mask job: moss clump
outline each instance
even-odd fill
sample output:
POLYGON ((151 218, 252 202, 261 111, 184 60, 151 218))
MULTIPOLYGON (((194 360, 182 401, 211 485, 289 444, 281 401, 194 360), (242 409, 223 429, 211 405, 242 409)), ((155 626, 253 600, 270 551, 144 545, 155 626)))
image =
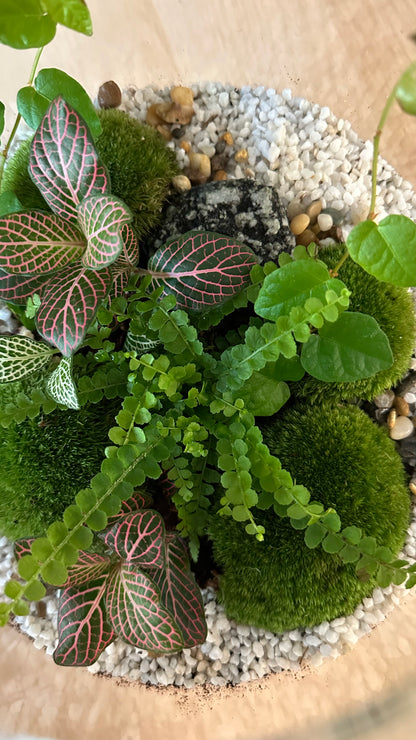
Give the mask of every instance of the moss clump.
MULTIPOLYGON (((25 536, 41 536, 50 524, 61 517, 66 506, 72 503, 77 492, 88 485, 92 477, 99 472, 108 440, 108 430, 114 423, 114 419, 120 406, 120 400, 85 405, 80 411, 57 411, 47 416, 14 424, 1 432, 0 447, 0 532, 13 539, 25 536)), ((14 400, 18 392, 30 392, 37 384, 31 376, 21 382, 0 385, 0 407, 14 400)))
MULTIPOLYGON (((311 492, 312 498, 336 509, 344 526, 356 525, 398 554, 403 544, 410 513, 410 496, 404 484, 404 473, 400 458, 391 440, 358 407, 329 405, 310 407, 300 403, 296 408, 290 409, 264 428, 264 437, 272 452, 277 455, 296 481, 305 485, 311 492)), ((256 521, 266 527, 265 541, 261 544, 245 533, 243 526, 228 518, 213 516, 211 526, 215 560, 224 569, 220 581, 220 596, 225 605, 227 615, 240 622, 277 632, 304 626, 311 626, 352 612, 363 597, 370 594, 375 585, 374 579, 364 583, 357 580, 354 565, 344 565, 338 557, 325 553, 321 547, 311 551, 304 543, 304 532, 294 530, 288 521, 280 518, 270 511, 253 510, 256 521)))
MULTIPOLYGON (((138 237, 143 237, 156 224, 160 214, 162 204, 167 195, 169 184, 172 178, 178 171, 175 155, 166 145, 160 134, 149 126, 139 122, 120 110, 109 109, 98 111, 103 129, 95 144, 97 152, 108 170, 110 176, 112 193, 123 199, 133 212, 134 219, 132 223, 138 237)), ((25 208, 50 210, 43 198, 30 178, 28 172, 30 140, 22 144, 7 165, 4 175, 2 190, 13 190, 25 208)))
MULTIPOLYGON (((372 377, 349 383, 326 383, 307 376, 300 382, 292 385, 292 392, 299 397, 308 397, 309 401, 313 401, 325 399, 344 400, 355 398, 370 400, 383 391, 397 384, 408 371, 416 337, 416 325, 413 298, 407 289, 379 281, 364 270, 349 257, 339 271, 339 277, 351 291, 349 310, 368 314, 375 318, 389 339, 394 361, 389 369, 381 371, 372 377)), ((319 256, 331 269, 335 266, 345 250, 345 245, 321 250, 319 256)))

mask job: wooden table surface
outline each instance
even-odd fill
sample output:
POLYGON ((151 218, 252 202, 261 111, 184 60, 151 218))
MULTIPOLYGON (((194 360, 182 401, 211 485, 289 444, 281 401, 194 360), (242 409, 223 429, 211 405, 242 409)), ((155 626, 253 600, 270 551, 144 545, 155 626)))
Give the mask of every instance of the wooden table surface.
MULTIPOLYGON (((189 83, 200 80, 220 80, 237 85, 255 83, 282 89, 290 86, 295 94, 331 107, 336 115, 349 120, 363 139, 373 135, 385 99, 399 75, 416 54, 410 34, 416 31, 416 4, 414 0, 216 0, 88 0, 95 28, 92 40, 60 28, 52 45, 45 50, 41 66, 59 66, 83 83, 94 96, 100 83, 112 78, 122 85, 189 83)), ((331 719, 380 697, 410 676, 416 657, 416 599, 410 596, 403 609, 396 609, 386 622, 344 657, 302 677, 281 675, 260 683, 218 693, 157 691, 138 686, 127 687, 90 675, 87 671, 57 668, 45 654, 34 649, 27 638, 8 628, 0 631, 0 731, 27 731, 64 740, 160 740, 168 736, 174 740, 258 738, 331 719)), ((416 119, 405 115, 396 106, 383 138, 380 153, 416 186, 416 119)), ((1 100, 12 107, 16 89, 26 83, 33 54, 0 47, 1 100)), ((392 732, 387 737, 412 737, 392 732)))

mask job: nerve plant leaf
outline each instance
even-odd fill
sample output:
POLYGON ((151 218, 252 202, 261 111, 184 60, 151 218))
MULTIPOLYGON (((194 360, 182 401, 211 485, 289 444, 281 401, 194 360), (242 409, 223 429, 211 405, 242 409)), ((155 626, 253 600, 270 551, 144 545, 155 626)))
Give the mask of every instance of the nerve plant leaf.
POLYGON ((148 269, 152 276, 152 280, 155 287, 163 286, 165 294, 175 294, 178 308, 185 308, 195 310, 205 310, 225 302, 250 284, 250 270, 258 262, 253 250, 228 237, 211 232, 190 231, 169 241, 157 250, 149 261, 148 269))
POLYGON ((132 214, 122 201, 115 196, 103 195, 99 196, 95 195, 84 199, 78 206, 78 221, 87 240, 87 248, 82 258, 83 265, 97 271, 115 262, 123 250, 124 244, 122 233, 122 227, 132 220, 132 214))
POLYGON ((83 234, 77 229, 55 215, 36 211, 16 213, 0 218, 0 267, 10 273, 21 274, 35 274, 48 272, 63 267, 81 256, 85 249, 86 243, 83 234))
POLYGON ((184 643, 181 632, 172 615, 162 604, 159 590, 151 578, 146 574, 135 569, 134 565, 115 566, 109 576, 106 595, 106 608, 108 619, 116 634, 130 644, 143 649, 166 653, 175 652, 183 648, 184 643))
POLYGON ((79 586, 95 580, 103 575, 109 568, 110 558, 93 553, 80 550, 77 562, 68 568, 68 576, 63 588, 79 586))
POLYGON ((58 366, 51 374, 47 382, 46 389, 49 396, 58 403, 66 406, 70 409, 79 410, 79 404, 76 387, 72 375, 72 358, 63 357, 58 366))
POLYGON ((121 253, 117 260, 112 264, 111 269, 113 277, 113 282, 110 294, 111 299, 122 296, 127 285, 130 274, 137 264, 139 259, 139 248, 136 236, 133 230, 129 224, 124 224, 121 230, 121 234, 123 239, 124 245, 121 253))
POLYGON ((53 655, 54 660, 58 665, 73 666, 88 666, 95 662, 101 653, 114 639, 115 635, 106 618, 103 597, 106 589, 107 575, 103 575, 85 584, 81 590, 78 586, 65 589, 59 600, 58 617, 58 645, 53 655))
POLYGON ((145 490, 137 490, 129 497, 121 502, 121 506, 118 514, 108 517, 108 525, 111 527, 123 517, 127 514, 130 514, 139 510, 150 506, 152 502, 152 497, 145 490))
POLYGON ((32 141, 29 165, 29 174, 54 213, 76 225, 77 221, 77 206, 83 198, 109 191, 109 179, 105 168, 100 162, 94 147, 93 139, 85 122, 77 112, 64 101, 62 97, 57 97, 50 105, 32 141))
POLYGON ((106 545, 116 552, 121 558, 140 567, 154 567, 159 568, 163 567, 164 561, 163 551, 164 533, 163 519, 159 513, 152 510, 145 510, 131 513, 120 519, 107 534, 105 538, 106 545))
POLYGON ((0 337, 0 383, 11 382, 18 380, 33 372, 39 370, 48 363, 54 351, 49 347, 39 342, 23 336, 0 337))
POLYGON ((42 294, 42 305, 36 316, 36 323, 38 330, 44 338, 58 348, 65 357, 69 357, 80 345, 90 324, 94 319, 100 305, 107 295, 111 282, 111 274, 109 269, 104 269, 99 272, 76 266, 68 266, 54 274, 53 278, 42 294))
POLYGON ((12 303, 18 305, 26 305, 27 298, 37 293, 41 295, 43 289, 49 282, 54 273, 46 273, 42 275, 24 275, 8 274, 0 269, 0 300, 12 303))
POLYGON ((369 273, 381 281, 386 281, 398 286, 409 287, 416 285, 416 225, 410 218, 400 215, 390 215, 382 220, 378 225, 372 221, 364 221, 353 228, 347 238, 347 246, 352 259, 360 265, 369 273))
MULTIPOLYGON (((101 134, 102 128, 99 117, 90 97, 84 88, 73 78, 63 71, 55 68, 45 68, 40 70, 35 79, 34 86, 37 92, 50 102, 60 95, 66 102, 70 106, 75 109, 84 120, 95 140, 101 134)), ((64 0, 66 5, 72 0, 64 0)), ((56 2, 56 0, 48 0, 48 2, 56 2)), ((83 0, 75 0, 79 3, 83 0)))
POLYGON ((319 331, 319 335, 312 335, 309 340, 302 348, 301 361, 304 368, 309 374, 318 379, 327 382, 352 382, 362 378, 369 377, 380 371, 392 367, 393 357, 388 339, 374 318, 365 314, 350 312, 343 312, 335 324, 325 324, 319 331))

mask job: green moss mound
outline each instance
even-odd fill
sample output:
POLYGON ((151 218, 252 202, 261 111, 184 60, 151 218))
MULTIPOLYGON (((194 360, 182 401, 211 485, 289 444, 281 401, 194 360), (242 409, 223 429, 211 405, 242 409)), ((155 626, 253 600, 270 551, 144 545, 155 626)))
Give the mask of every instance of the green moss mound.
MULTIPOLYGON (((46 416, 24 421, 1 430, 0 445, 0 532, 13 539, 25 536, 41 536, 50 524, 61 517, 66 506, 72 503, 77 492, 88 485, 92 477, 99 472, 105 449, 108 443, 108 431, 113 424, 121 403, 119 399, 84 406, 80 411, 57 411, 46 416)), ((30 392, 36 385, 36 380, 31 376, 21 382, 0 385, 0 407, 14 400, 18 392, 30 392)))
MULTIPOLYGON (((264 437, 272 452, 277 455, 296 481, 308 487, 313 499, 335 508, 340 515, 343 526, 356 525, 398 554, 404 542, 410 514, 410 497, 404 483, 404 473, 401 461, 392 441, 357 407, 325 404, 321 407, 300 404, 264 427, 264 437)), ((329 555, 320 548, 309 550, 304 542, 304 532, 294 530, 288 522, 269 511, 254 510, 255 520, 266 527, 265 542, 260 543, 245 533, 243 526, 228 518, 212 516, 211 531, 215 560, 224 570, 220 580, 220 598, 224 603, 228 617, 234 618, 239 622, 278 632, 299 627, 313 626, 323 621, 352 613, 359 602, 371 593, 375 585, 374 579, 364 583, 357 580, 354 565, 344 565, 337 556, 329 555)))
MULTIPOLYGON (((110 176, 112 192, 126 202, 133 212, 134 219, 132 224, 139 239, 147 234, 159 218, 162 204, 167 195, 169 184, 172 178, 178 171, 175 154, 167 146, 160 134, 149 126, 134 119, 122 111, 110 109, 98 111, 103 130, 96 142, 97 152, 107 168, 110 176)), ((25 141, 19 148, 6 166, 1 191, 12 190, 26 209, 50 209, 31 180, 27 171, 29 159, 30 141, 25 141)))
MULTIPOLYGON (((339 277, 352 292, 348 310, 368 314, 374 317, 389 339, 394 359, 392 367, 369 378, 350 383, 326 383, 307 376, 300 382, 292 385, 291 391, 299 397, 307 397, 312 402, 325 399, 344 400, 355 398, 370 400, 383 391, 397 384, 408 371, 416 337, 416 325, 414 304, 412 295, 404 288, 377 281, 349 257, 340 269, 339 277)), ((319 256, 330 268, 334 268, 345 250, 345 245, 321 249, 319 256)))

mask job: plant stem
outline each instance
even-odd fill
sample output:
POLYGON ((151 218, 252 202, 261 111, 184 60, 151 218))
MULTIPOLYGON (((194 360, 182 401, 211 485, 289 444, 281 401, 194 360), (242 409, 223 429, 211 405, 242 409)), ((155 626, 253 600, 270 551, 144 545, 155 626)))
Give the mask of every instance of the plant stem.
MULTIPOLYGON (((8 153, 14 138, 22 116, 18 113, 8 140, 4 148, 0 153, 0 192, 1 190, 1 185, 5 163, 7 159, 8 153)), ((38 48, 33 62, 30 75, 28 81, 28 86, 32 86, 41 54, 44 48, 43 46, 38 48)))
POLYGON ((333 277, 337 277, 339 270, 349 256, 349 252, 347 248, 334 268, 329 271, 332 278, 333 277))
POLYGON ((372 181, 371 199, 368 217, 369 220, 373 220, 375 216, 376 187, 377 183, 377 169, 379 150, 380 139, 389 112, 396 98, 396 94, 399 83, 403 76, 416 68, 416 62, 414 61, 406 69, 394 86, 387 100, 382 112, 373 141, 372 181))

